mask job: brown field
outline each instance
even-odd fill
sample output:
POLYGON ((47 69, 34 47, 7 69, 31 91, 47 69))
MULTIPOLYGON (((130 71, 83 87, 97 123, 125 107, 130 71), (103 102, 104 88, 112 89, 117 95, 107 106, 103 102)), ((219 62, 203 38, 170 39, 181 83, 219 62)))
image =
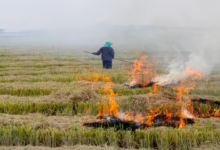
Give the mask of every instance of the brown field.
MULTIPOLYGON (((103 70, 101 62, 98 57, 92 56, 88 54, 71 52, 66 53, 62 52, 54 52, 49 50, 46 52, 41 51, 15 50, 0 50, 0 113, 0 141, 1 149, 6 150, 18 150, 22 149, 27 150, 34 149, 38 150, 61 149, 67 150, 71 149, 84 150, 89 149, 93 150, 130 149, 193 149, 197 150, 201 149, 208 150, 212 150, 219 149, 219 145, 220 137, 216 134, 220 132, 220 120, 214 117, 206 118, 196 118, 194 125, 187 125, 180 129, 176 129, 168 127, 154 127, 144 130, 138 130, 137 136, 132 134, 128 131, 119 131, 99 129, 95 130, 82 126, 82 122, 89 122, 96 121, 96 104, 101 103, 108 102, 108 100, 101 91, 106 82, 103 76, 109 76, 114 84, 112 88, 117 95, 115 99, 119 106, 119 110, 123 112, 133 110, 141 111, 147 107, 151 107, 163 104, 173 104, 178 102, 175 99, 176 95, 175 91, 170 91, 171 86, 166 89, 161 89, 157 94, 152 94, 152 87, 137 89, 129 89, 123 83, 131 78, 126 74, 133 65, 114 60, 113 70, 103 70), (77 109, 75 113, 66 105, 79 102, 83 108, 77 109), (88 104, 89 106, 94 104, 94 111, 90 113, 85 110, 83 106, 88 104), (158 144, 150 145, 145 145, 144 142, 152 139, 158 144), (140 137, 146 134, 152 135, 143 142, 140 137), (51 106, 56 104, 66 108, 55 109, 51 106), (48 134, 48 141, 41 142, 43 138, 47 138, 48 134), (167 141, 163 139, 168 136, 167 141), (98 75, 99 79, 94 77, 98 75), (31 142, 30 138, 35 140, 31 142), (75 137, 75 133, 79 140, 75 137), (160 134, 162 136, 155 136, 160 134)), ((196 86, 194 90, 190 91, 189 98, 203 98, 220 101, 220 68, 217 64, 211 74, 196 82, 196 86)), ((118 51, 116 58, 132 62, 135 58, 133 51, 128 53, 125 59, 123 55, 124 51, 118 51)), ((155 57, 161 61, 172 58, 174 54, 170 54, 163 53, 155 55, 154 53, 147 54, 151 58, 155 57)), ((158 74, 164 73, 167 63, 162 63, 155 68, 158 74)))

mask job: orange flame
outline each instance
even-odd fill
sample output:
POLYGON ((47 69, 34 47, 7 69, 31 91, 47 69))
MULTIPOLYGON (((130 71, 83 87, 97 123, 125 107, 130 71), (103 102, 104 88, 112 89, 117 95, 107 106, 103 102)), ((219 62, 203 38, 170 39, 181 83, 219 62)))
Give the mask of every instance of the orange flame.
POLYGON ((151 80, 155 75, 156 77, 156 73, 152 68, 154 64, 155 63, 145 63, 145 62, 148 57, 147 55, 141 55, 139 59, 135 59, 134 62, 133 67, 131 73, 129 72, 128 71, 127 75, 131 76, 132 80, 131 78, 130 84, 132 85, 133 84, 139 84, 143 86, 144 86, 148 85, 151 81, 151 80))
POLYGON ((112 82, 110 78, 111 77, 109 77, 105 74, 96 72, 96 73, 95 73, 92 72, 88 73, 85 75, 78 76, 76 77, 76 81, 81 81, 82 80, 92 82, 102 81, 105 82, 112 82))
MULTIPOLYGON (((166 117, 166 122, 165 120, 164 124, 168 124, 170 120, 171 122, 172 117, 176 117, 180 118, 178 125, 179 130, 182 127, 186 124, 183 115, 187 116, 188 115, 192 117, 192 115, 187 111, 186 111, 188 108, 193 115, 193 107, 191 101, 187 102, 187 106, 185 103, 185 108, 181 110, 183 100, 183 96, 184 96, 188 97, 190 90, 194 89, 195 85, 194 81, 197 79, 200 79, 202 75, 198 72, 195 71, 191 68, 187 67, 187 71, 188 70, 190 74, 189 78, 185 79, 180 82, 181 84, 180 86, 176 87, 177 93, 177 97, 175 98, 181 102, 177 105, 179 109, 172 110, 172 109, 165 108, 167 109, 162 108, 165 106, 159 106, 155 108, 148 108, 146 112, 143 113, 139 112, 131 111, 127 112, 121 116, 121 113, 119 113, 118 105, 114 98, 116 95, 113 90, 112 87, 112 83, 110 78, 106 76, 102 78, 109 82, 104 85, 103 91, 105 94, 109 99, 109 103, 103 104, 102 106, 98 107, 98 116, 108 116, 119 117, 120 115, 120 119, 128 121, 133 121, 142 124, 147 124, 147 126, 151 126, 155 123, 155 118, 159 116, 160 117, 161 115, 166 117)), ((140 82, 138 81, 142 81, 139 75, 140 75, 147 72, 147 74, 153 75, 155 73, 153 73, 148 70, 143 70, 144 62, 144 61, 147 57, 148 56, 144 56, 139 60, 135 60, 134 67, 134 68, 131 75, 133 80, 135 80, 142 84, 146 84, 148 82, 140 82)), ((161 87, 155 84, 154 83, 152 93, 157 93, 159 88, 161 87)), ((216 110, 216 116, 220 114, 220 110, 216 110)))
POLYGON ((196 71, 193 69, 189 67, 186 67, 187 73, 182 75, 185 76, 187 75, 186 74, 190 73, 189 74, 189 75, 186 76, 189 76, 189 77, 180 81, 180 84, 182 84, 177 87, 176 88, 177 92, 177 96, 176 99, 180 101, 181 102, 182 102, 182 98, 184 94, 185 95, 187 99, 190 91, 191 90, 193 90, 194 89, 196 84, 195 85, 195 80, 198 80, 202 78, 203 75, 204 77, 204 73, 201 71, 196 71))
POLYGON ((103 110, 101 106, 99 106, 98 111, 98 116, 106 116, 110 115, 116 117, 118 116, 118 111, 119 113, 118 106, 118 105, 114 98, 115 95, 116 97, 116 95, 112 89, 111 87, 112 83, 109 83, 105 84, 105 85, 103 89, 103 91, 109 99, 109 105, 107 104, 103 104, 103 110))
POLYGON ((161 86, 160 86, 155 83, 154 82, 152 89, 152 94, 154 94, 158 93, 161 88, 161 86))
POLYGON ((185 123, 184 119, 181 118, 180 120, 179 129, 181 129, 185 124, 185 123))

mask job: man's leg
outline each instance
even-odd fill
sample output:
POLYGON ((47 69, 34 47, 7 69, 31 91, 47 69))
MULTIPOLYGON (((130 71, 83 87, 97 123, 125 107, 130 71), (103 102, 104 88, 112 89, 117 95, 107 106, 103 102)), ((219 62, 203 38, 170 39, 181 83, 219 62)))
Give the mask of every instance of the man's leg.
POLYGON ((109 61, 109 67, 107 68, 112 69, 112 61, 109 61))
POLYGON ((112 67, 112 61, 106 61, 106 69, 111 69, 112 67))
POLYGON ((106 68, 107 66, 107 62, 103 60, 103 68, 107 69, 106 68))
POLYGON ((103 61, 103 68, 107 69, 111 69, 112 67, 112 61, 103 61))

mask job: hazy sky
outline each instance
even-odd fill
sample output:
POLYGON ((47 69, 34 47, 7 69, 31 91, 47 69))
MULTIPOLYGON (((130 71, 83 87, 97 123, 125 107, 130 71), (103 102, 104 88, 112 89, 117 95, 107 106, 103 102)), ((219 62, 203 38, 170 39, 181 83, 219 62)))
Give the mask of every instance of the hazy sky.
POLYGON ((146 25, 168 27, 220 27, 220 0, 109 0, 111 1, 103 0, 0 0, 0 28, 11 30, 41 29, 70 29, 75 27, 73 26, 78 26, 102 24, 119 25, 146 25))

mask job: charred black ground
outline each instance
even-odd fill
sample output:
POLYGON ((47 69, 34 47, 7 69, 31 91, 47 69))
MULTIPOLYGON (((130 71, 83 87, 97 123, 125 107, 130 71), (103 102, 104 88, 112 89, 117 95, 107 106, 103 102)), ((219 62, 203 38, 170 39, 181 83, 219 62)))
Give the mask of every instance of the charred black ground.
POLYGON ((150 87, 154 87, 152 86, 158 83, 155 82, 151 82, 147 84, 146 85, 137 83, 137 84, 132 85, 128 82, 125 82, 127 83, 123 83, 130 88, 139 88, 150 87))
MULTIPOLYGON (((109 116, 105 117, 100 116, 102 117, 96 118, 98 119, 97 122, 85 123, 82 125, 89 127, 100 128, 100 127, 104 128, 108 128, 113 127, 117 129, 115 130, 130 130, 134 131, 137 129, 145 129, 149 127, 157 127, 162 126, 173 127, 175 128, 179 126, 181 117, 171 117, 169 120, 165 115, 161 115, 161 114, 155 117, 151 124, 134 122, 132 121, 128 121, 122 120, 116 117, 109 116)), ((193 124, 195 123, 194 119, 182 119, 184 120, 186 124, 193 124)))

